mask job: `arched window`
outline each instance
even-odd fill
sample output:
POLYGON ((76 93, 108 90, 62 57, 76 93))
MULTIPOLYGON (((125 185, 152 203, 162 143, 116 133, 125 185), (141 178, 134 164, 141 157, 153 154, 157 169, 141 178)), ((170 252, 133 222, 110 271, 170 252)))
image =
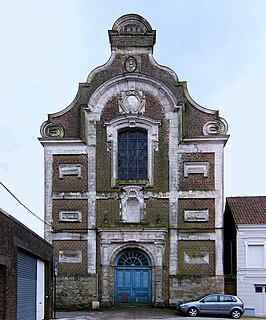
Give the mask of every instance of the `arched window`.
POLYGON ((150 262, 148 256, 141 251, 143 250, 135 249, 129 249, 121 252, 118 256, 116 260, 116 265, 119 266, 143 266, 149 266, 150 264, 150 262))
POLYGON ((148 151, 147 130, 131 129, 127 129, 123 130, 120 130, 118 134, 118 180, 147 180, 148 178, 147 171, 148 151))
POLYGON ((137 182, 148 186, 152 186, 154 182, 154 154, 158 149, 158 128, 161 122, 139 115, 126 115, 113 119, 109 122, 105 122, 107 137, 107 143, 108 149, 111 153, 111 186, 115 187, 120 184, 124 184, 127 180, 134 184, 134 181, 138 180, 137 182))

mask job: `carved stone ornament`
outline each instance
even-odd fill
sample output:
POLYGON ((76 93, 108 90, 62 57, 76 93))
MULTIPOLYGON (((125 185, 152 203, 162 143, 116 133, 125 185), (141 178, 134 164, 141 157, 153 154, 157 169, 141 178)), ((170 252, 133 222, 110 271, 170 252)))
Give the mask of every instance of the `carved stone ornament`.
POLYGON ((131 57, 126 58, 125 63, 125 67, 126 71, 130 73, 136 71, 137 67, 137 61, 134 57, 130 56, 131 57))
POLYGON ((209 121, 204 125, 203 130, 203 134, 206 135, 224 135, 227 133, 228 127, 228 126, 225 120, 221 118, 219 119, 221 120, 215 120, 209 121))
POLYGON ((123 188, 125 192, 121 195, 121 217, 123 222, 128 223, 137 223, 143 220, 144 201, 143 192, 141 191, 142 187, 138 186, 124 186, 123 188))
POLYGON ((119 112, 124 113, 130 113, 135 114, 144 113, 145 111, 145 96, 142 91, 132 90, 128 90, 130 91, 122 92, 119 98, 119 112))
POLYGON ((52 123, 44 123, 42 127, 41 128, 41 133, 42 137, 55 137, 60 138, 64 137, 64 129, 60 126, 56 124, 52 123))

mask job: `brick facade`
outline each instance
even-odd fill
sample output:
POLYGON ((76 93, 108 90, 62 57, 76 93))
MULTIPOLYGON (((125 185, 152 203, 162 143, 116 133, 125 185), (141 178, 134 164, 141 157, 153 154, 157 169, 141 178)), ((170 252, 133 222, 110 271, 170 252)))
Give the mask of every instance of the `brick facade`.
MULTIPOLYGON (((204 108, 195 103, 188 93, 186 82, 180 81, 173 71, 156 63, 152 56, 156 33, 145 19, 135 14, 120 17, 109 31, 111 47, 111 57, 107 63, 91 72, 86 83, 81 83, 77 97, 71 105, 64 110, 49 116, 48 120, 42 124, 40 141, 44 147, 45 161, 45 219, 53 224, 53 228, 45 227, 45 238, 54 245, 54 254, 59 260, 57 301, 60 308, 78 309, 97 298, 103 306, 120 302, 118 257, 124 252, 128 254, 146 254, 150 263, 145 268, 149 282, 145 303, 156 305, 173 305, 182 298, 191 297, 202 286, 207 294, 213 288, 223 292, 223 234, 223 148, 228 139, 226 121, 219 116, 218 112, 204 108), (128 152, 126 169, 131 177, 124 179, 120 178, 123 153, 119 148, 119 133, 140 131, 145 133, 145 150, 139 159, 145 159, 145 178, 136 178, 131 172, 131 163, 144 164, 139 160, 135 161, 137 154, 135 141, 127 141, 128 152), (64 296, 64 287, 70 293, 64 296)), ((130 293, 127 299, 137 302, 140 297, 135 298, 135 293, 130 293)))
POLYGON ((17 256, 19 251, 22 251, 31 256, 43 262, 45 266, 45 319, 50 319, 52 312, 52 270, 51 270, 53 258, 52 257, 52 246, 48 243, 5 212, 0 211, 0 241, 2 245, 0 247, 0 319, 13 320, 17 319, 16 314, 17 296, 17 256))
POLYGON ((6 266, 0 264, 0 319, 6 319, 6 266))

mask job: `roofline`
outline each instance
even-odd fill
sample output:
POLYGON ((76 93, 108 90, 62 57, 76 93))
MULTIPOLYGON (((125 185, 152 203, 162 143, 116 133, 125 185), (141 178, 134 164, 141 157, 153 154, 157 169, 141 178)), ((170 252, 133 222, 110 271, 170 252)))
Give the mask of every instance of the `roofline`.
POLYGON ((15 223, 20 226, 28 232, 29 232, 47 244, 51 247, 53 246, 42 237, 38 234, 36 233, 25 225, 20 221, 15 218, 15 217, 11 215, 1 208, 0 209, 0 214, 2 213, 4 215, 15 223))

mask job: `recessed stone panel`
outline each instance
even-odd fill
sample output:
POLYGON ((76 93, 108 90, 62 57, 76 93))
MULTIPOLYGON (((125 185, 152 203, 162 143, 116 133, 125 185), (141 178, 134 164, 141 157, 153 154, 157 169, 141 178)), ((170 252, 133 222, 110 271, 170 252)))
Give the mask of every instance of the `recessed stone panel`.
POLYGON ((184 213, 184 221, 189 222, 189 221, 194 222, 201 222, 208 221, 209 219, 209 210, 207 209, 205 210, 185 210, 184 213))
POLYGON ((74 176, 72 175, 79 177, 77 178, 81 178, 81 165, 79 164, 59 164, 59 178, 62 179, 65 177, 63 176, 74 176))
POLYGON ((184 165, 184 177, 188 177, 191 174, 203 174, 204 177, 208 177, 209 171, 209 163, 207 162, 185 162, 184 165))
POLYGON ((59 212, 59 221, 64 222, 81 222, 82 218, 82 216, 81 211, 76 210, 76 211, 63 210, 59 212))
POLYGON ((62 263, 81 263, 82 261, 82 251, 80 250, 60 250, 59 253, 59 262, 62 263))
POLYGON ((185 252, 184 253, 184 263, 189 264, 209 264, 209 252, 199 251, 187 251, 185 252))

